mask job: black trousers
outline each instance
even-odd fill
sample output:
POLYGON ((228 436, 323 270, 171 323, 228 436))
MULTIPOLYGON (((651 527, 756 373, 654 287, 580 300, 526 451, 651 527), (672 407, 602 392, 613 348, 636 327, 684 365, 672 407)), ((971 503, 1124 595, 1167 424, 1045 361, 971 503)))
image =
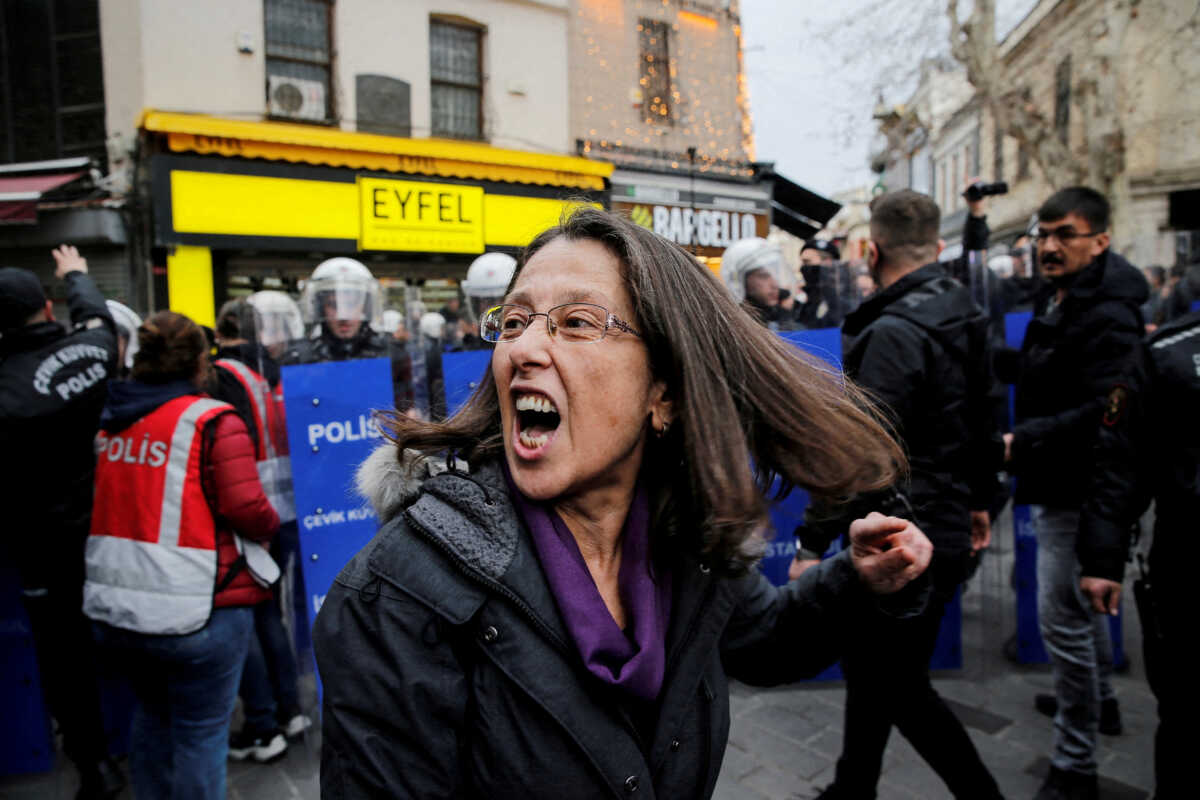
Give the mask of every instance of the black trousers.
MULTIPOLYGON (((1188 643, 1195 635, 1195 612, 1190 609, 1193 599, 1184 591, 1192 577, 1182 574, 1180 569, 1165 568, 1162 559, 1152 566, 1153 603, 1139 593, 1138 611, 1143 623, 1143 650, 1148 683, 1158 703, 1159 723, 1155 739, 1155 756, 1156 800, 1166 800, 1195 796, 1195 780, 1192 771, 1194 755, 1194 709, 1200 708, 1200 686, 1193 677, 1195 658, 1188 643)), ((1185 557, 1180 565, 1191 564, 1185 557)))
POLYGON ((875 799, 884 753, 892 726, 896 727, 947 785, 954 797, 990 800, 1001 796, 996 782, 984 764, 964 728, 931 685, 928 667, 946 604, 952 597, 956 581, 938 578, 943 569, 935 571, 935 590, 926 611, 917 617, 896 620, 876 613, 859 621, 842 663, 847 682, 843 750, 836 767, 836 784, 842 797, 875 799))
POLYGON ((23 603, 31 624, 44 698, 62 733, 65 754, 83 771, 109 756, 97 676, 98 654, 91 635, 91 622, 82 612, 83 574, 81 569, 44 582, 43 586, 26 586, 23 603))

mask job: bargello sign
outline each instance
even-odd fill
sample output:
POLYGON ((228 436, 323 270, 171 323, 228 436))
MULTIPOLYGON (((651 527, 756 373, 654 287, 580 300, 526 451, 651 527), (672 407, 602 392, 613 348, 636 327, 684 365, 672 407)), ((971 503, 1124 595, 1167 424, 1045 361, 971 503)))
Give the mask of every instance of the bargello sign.
POLYGON ((628 215, 632 221, 649 229, 675 243, 695 251, 697 255, 713 257, 720 256, 725 249, 740 239, 766 235, 769 227, 767 215, 719 209, 695 209, 684 206, 623 202, 614 200, 612 204, 614 210, 628 215))

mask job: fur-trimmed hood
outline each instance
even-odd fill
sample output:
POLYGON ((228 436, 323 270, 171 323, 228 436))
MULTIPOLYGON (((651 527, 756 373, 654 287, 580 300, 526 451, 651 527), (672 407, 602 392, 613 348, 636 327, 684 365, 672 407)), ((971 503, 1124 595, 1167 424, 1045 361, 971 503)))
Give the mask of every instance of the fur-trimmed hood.
MULTIPOLYGON (((395 443, 386 442, 374 450, 356 471, 355 484, 358 493, 370 502, 382 525, 397 516, 417 499, 425 480, 446 471, 449 467, 445 459, 437 459, 414 450, 405 450, 402 457, 395 443)), ((455 469, 462 472, 468 472, 467 463, 455 458, 455 469)))

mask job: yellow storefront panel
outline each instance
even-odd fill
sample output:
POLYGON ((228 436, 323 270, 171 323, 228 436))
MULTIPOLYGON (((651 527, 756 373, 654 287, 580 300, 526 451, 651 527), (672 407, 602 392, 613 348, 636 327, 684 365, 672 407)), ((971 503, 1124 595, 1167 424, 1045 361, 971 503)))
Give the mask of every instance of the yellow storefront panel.
MULTIPOLYGON (((524 247, 539 233, 558 224, 564 213, 581 204, 576 202, 566 202, 554 199, 489 194, 484 196, 484 237, 488 245, 524 247)), ((601 208, 599 203, 591 203, 594 207, 601 208)))
POLYGON ((175 170, 171 172, 173 227, 178 233, 355 239, 359 237, 359 215, 356 184, 346 183, 175 170))
POLYGON ((208 247, 178 245, 168 256, 167 272, 168 300, 170 310, 187 316, 197 323, 211 327, 215 327, 214 293, 211 252, 208 247))
POLYGON ((232 157, 262 159, 355 169, 403 172, 480 181, 514 182, 602 191, 614 165, 574 156, 503 149, 480 143, 431 138, 417 139, 348 131, 310 124, 223 118, 197 114, 173 113, 146 109, 138 125, 143 129, 167 135, 168 147, 175 152, 216 153, 232 157))
POLYGON ((361 177, 358 181, 361 219, 360 250, 378 250, 455 253, 482 253, 484 248, 484 191, 482 187, 361 177))

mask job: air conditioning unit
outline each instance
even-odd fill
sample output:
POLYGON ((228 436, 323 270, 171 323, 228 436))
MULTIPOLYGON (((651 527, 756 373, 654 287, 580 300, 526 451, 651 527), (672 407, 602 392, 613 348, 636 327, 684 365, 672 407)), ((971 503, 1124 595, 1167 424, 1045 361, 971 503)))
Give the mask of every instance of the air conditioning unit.
POLYGON ((268 111, 271 116, 314 121, 324 121, 327 115, 326 86, 323 82, 277 75, 268 75, 268 111))

